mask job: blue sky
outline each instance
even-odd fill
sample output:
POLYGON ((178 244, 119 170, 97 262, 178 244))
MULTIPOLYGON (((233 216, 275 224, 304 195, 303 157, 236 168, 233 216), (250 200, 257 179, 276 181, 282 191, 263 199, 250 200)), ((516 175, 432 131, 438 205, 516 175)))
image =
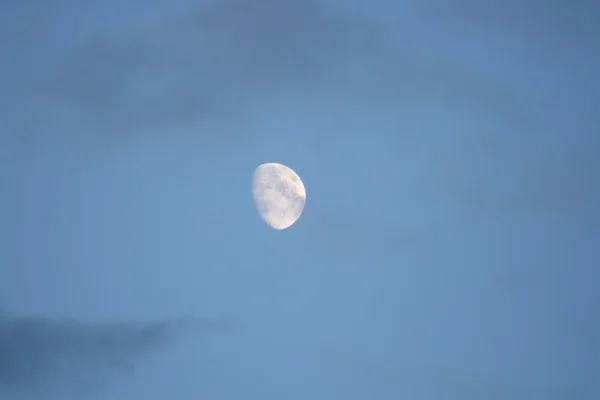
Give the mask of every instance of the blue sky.
POLYGON ((592 399, 600 396, 598 381, 599 289, 600 201, 598 148, 599 57, 591 51, 598 46, 598 7, 589 2, 520 2, 422 1, 387 2, 262 0, 253 2, 30 1, 3 4, 0 16, 0 114, 0 395, 18 399, 331 399, 592 399), (282 162, 297 171, 306 184, 307 204, 299 222, 285 231, 270 230, 257 215, 250 188, 254 167, 265 162, 282 162))

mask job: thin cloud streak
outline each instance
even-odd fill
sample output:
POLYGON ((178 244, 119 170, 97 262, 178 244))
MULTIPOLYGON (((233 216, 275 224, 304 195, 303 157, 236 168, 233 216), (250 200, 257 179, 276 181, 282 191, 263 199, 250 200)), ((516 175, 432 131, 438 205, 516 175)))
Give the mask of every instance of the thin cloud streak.
POLYGON ((119 375, 133 373, 136 364, 149 354, 156 352, 192 334, 221 332, 229 328, 228 322, 220 320, 205 320, 192 318, 154 321, 150 322, 85 322, 74 320, 56 320, 40 317, 17 317, 6 315, 0 317, 0 393, 16 394, 21 393, 55 393, 65 387, 79 388, 103 383, 103 378, 119 375))

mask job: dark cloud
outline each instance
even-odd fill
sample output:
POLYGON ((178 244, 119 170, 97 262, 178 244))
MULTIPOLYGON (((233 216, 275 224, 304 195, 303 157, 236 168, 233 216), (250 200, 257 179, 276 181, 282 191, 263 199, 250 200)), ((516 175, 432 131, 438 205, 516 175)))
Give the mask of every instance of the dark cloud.
POLYGON ((211 39, 197 50, 208 51, 206 59, 219 69, 224 69, 231 74, 228 78, 245 81, 249 80, 272 87, 282 84, 288 87, 321 81, 350 60, 371 55, 380 47, 383 38, 380 25, 366 18, 358 18, 329 9, 322 2, 311 0, 304 2, 264 0, 259 2, 244 0, 233 0, 203 11, 188 13, 182 18, 166 25, 163 36, 175 35, 178 42, 197 43, 199 38, 206 36, 211 39))
POLYGON ((544 0, 511 1, 491 0, 484 1, 468 0, 453 1, 430 0, 419 3, 419 7, 428 15, 445 24, 460 23, 466 28, 475 28, 482 33, 517 34, 521 39, 542 46, 564 46, 572 46, 589 45, 598 41, 598 26, 597 22, 600 17, 600 8, 597 2, 587 0, 574 2, 559 0, 542 1, 544 0))
MULTIPOLYGON (((98 130, 107 135, 122 135, 127 132, 166 132, 190 127, 207 128, 205 134, 246 121, 248 109, 256 100, 247 93, 258 93, 258 97, 271 91, 288 90, 322 82, 349 59, 369 52, 379 32, 376 25, 328 12, 318 2, 272 1, 253 2, 237 0, 213 6, 193 9, 178 17, 168 18, 149 27, 124 31, 90 39, 46 63, 47 73, 38 80, 33 92, 68 106, 75 117, 70 121, 86 125, 88 131, 98 130)), ((223 129, 213 136, 224 135, 223 129)))
MULTIPOLYGON (((417 2, 416 11, 422 21, 458 43, 467 45, 476 59, 488 64, 486 71, 496 67, 496 74, 488 73, 486 78, 501 81, 513 102, 503 105, 498 101, 496 105, 497 115, 503 114, 513 121, 520 121, 518 133, 513 128, 509 134, 547 136, 549 132, 570 135, 574 132, 592 131, 598 122, 592 106, 598 103, 598 89, 596 71, 600 68, 598 57, 593 57, 600 43, 600 31, 597 22, 600 18, 600 8, 597 2, 591 1, 570 2, 558 0, 545 1, 537 0, 515 1, 489 0, 485 1, 465 0, 456 1, 428 0, 417 2)), ((488 120, 487 126, 479 126, 479 130, 498 131, 497 120, 491 125, 488 120)), ((476 120, 469 115, 469 120, 476 120)))
POLYGON ((163 320, 145 323, 125 322, 83 322, 71 320, 54 320, 38 317, 15 317, 3 314, 0 318, 0 394, 5 393, 13 395, 28 394, 49 396, 67 387, 78 390, 102 384, 102 379, 121 373, 132 373, 137 362, 150 353, 158 350, 186 335, 216 331, 226 328, 226 322, 194 319, 163 320))
POLYGON ((174 17, 165 16, 162 21, 86 39, 76 46, 46 56, 43 61, 44 71, 15 89, 16 98, 31 106, 32 99, 48 102, 44 116, 28 117, 29 129, 71 131, 79 135, 89 135, 122 139, 139 135, 166 135, 191 129, 194 134, 207 139, 204 144, 212 146, 247 133, 254 118, 265 111, 265 103, 282 97, 287 101, 312 101, 332 97, 343 100, 331 108, 367 104, 384 104, 395 112, 427 107, 436 102, 448 108, 461 104, 511 116, 518 114, 519 103, 505 87, 493 84, 488 77, 457 59, 440 54, 440 44, 427 42, 408 30, 394 37, 382 22, 366 17, 336 10, 319 1, 232 0, 198 7, 174 17))

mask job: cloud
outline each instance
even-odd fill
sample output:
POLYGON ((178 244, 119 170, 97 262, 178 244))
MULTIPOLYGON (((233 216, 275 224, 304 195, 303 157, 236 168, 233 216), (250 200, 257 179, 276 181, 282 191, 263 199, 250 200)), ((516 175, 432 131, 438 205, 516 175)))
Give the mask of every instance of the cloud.
POLYGON ((83 40, 80 44, 43 60, 43 71, 16 91, 30 110, 33 99, 46 102, 44 114, 27 120, 38 120, 36 129, 47 130, 52 128, 111 140, 152 135, 170 136, 175 132, 190 130, 203 139, 204 147, 229 145, 250 131, 249 126, 267 110, 269 104, 282 99, 299 108, 298 101, 312 102, 326 98, 340 99, 342 108, 359 104, 385 104, 397 113, 399 107, 408 112, 413 108, 431 107, 432 100, 447 108, 460 103, 497 113, 517 113, 518 101, 501 86, 495 85, 468 65, 439 53, 439 44, 425 43, 413 32, 405 31, 400 38, 393 36, 383 22, 365 16, 337 10, 319 1, 231 0, 198 7, 145 26, 111 32, 83 40))
POLYGON ((560 0, 543 1, 539 0, 515 1, 507 1, 493 0, 484 1, 464 0, 449 2, 438 0, 429 0, 418 4, 420 9, 430 16, 443 23, 454 23, 458 22, 491 33, 496 32, 504 34, 511 33, 518 33, 521 39, 545 46, 588 44, 597 37, 598 29, 596 21, 600 18, 600 9, 595 1, 588 1, 568 2, 560 0))
POLYGON ((47 397, 66 388, 81 390, 85 388, 102 386, 106 379, 121 373, 132 373, 136 365, 143 357, 168 345, 188 334, 195 334, 221 330, 227 326, 223 321, 190 319, 164 320, 144 323, 126 322, 85 322, 70 320, 54 320, 38 317, 16 317, 3 314, 0 318, 0 395, 4 392, 14 395, 19 394, 43 394, 47 397))
POLYGON ((521 149, 515 152, 515 140, 506 141, 502 138, 497 138, 491 146, 480 146, 475 142, 467 141, 458 148, 461 154, 470 154, 458 160, 451 153, 436 156, 437 168, 431 171, 432 183, 445 194, 461 203, 470 221, 486 220, 491 216, 505 217, 510 216, 537 215, 571 229, 596 235, 600 218, 596 206, 600 200, 600 187, 594 174, 598 167, 597 159, 592 150, 598 147, 597 141, 594 137, 578 142, 569 137, 568 141, 564 141, 558 150, 539 153, 539 145, 533 143, 532 149, 521 149), (490 177, 499 170, 511 177, 509 185, 492 185, 493 180, 474 180, 464 171, 483 166, 485 171, 492 171, 490 177))
POLYGON ((160 132, 164 135, 190 127, 198 128, 205 135, 224 136, 223 128, 247 123, 248 110, 264 93, 297 89, 322 82, 347 60, 370 50, 370 42, 378 31, 375 25, 328 12, 316 2, 272 1, 249 2, 236 0, 209 7, 198 7, 176 17, 168 17, 148 27, 122 31, 101 37, 93 37, 45 62, 45 71, 26 91, 53 102, 48 107, 59 108, 51 117, 68 111, 68 123, 80 124, 88 132, 99 131, 106 136, 122 136, 126 134, 160 132))

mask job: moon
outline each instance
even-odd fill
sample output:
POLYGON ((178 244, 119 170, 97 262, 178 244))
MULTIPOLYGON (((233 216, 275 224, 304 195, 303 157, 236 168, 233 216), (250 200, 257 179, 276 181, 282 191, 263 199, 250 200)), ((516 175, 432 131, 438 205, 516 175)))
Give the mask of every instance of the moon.
POLYGON ((252 189, 253 197, 259 214, 265 223, 275 230, 282 230, 288 228, 294 224, 300 217, 304 209, 306 201, 306 192, 304 184, 298 174, 290 168, 282 164, 276 163, 266 163, 258 166, 254 171, 252 189))

